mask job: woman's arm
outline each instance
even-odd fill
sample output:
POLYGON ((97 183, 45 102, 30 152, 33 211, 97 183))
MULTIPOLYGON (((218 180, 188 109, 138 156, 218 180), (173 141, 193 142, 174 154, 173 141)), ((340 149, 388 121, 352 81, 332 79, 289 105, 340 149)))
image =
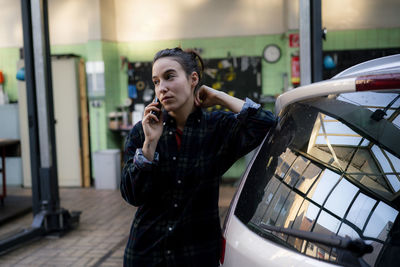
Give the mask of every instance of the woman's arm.
POLYGON ((205 108, 217 105, 221 105, 231 110, 234 114, 215 113, 213 116, 215 116, 218 127, 223 131, 225 131, 226 136, 225 140, 230 148, 234 147, 238 150, 249 147, 253 147, 255 144, 260 143, 269 129, 275 125, 277 118, 269 111, 263 110, 259 104, 255 103, 249 99, 245 101, 229 95, 224 92, 216 90, 207 86, 202 85, 197 92, 195 98, 195 105, 205 108))
POLYGON ((128 135, 125 146, 125 163, 122 171, 120 188, 122 196, 128 203, 135 206, 139 206, 143 204, 154 196, 150 193, 154 191, 154 182, 157 178, 156 172, 157 172, 158 155, 156 152, 156 148, 163 129, 162 120, 162 113, 159 118, 150 112, 152 111, 159 111, 155 103, 150 103, 145 109, 143 120, 139 123, 137 123, 128 135))
POLYGON ((212 120, 215 124, 215 128, 217 132, 222 133, 223 137, 221 141, 221 156, 224 160, 220 163, 224 165, 221 169, 224 170, 231 166, 234 161, 252 150, 261 143, 266 134, 276 123, 276 117, 269 111, 263 110, 260 105, 248 99, 244 101, 220 91, 211 88, 203 85, 198 91, 195 98, 195 105, 201 107, 205 108, 217 105, 221 105, 231 110, 233 112, 213 112, 211 115, 212 120))
POLYGON ((199 88, 195 98, 195 105, 205 108, 217 105, 223 106, 235 113, 239 113, 241 110, 245 102, 242 100, 235 97, 229 95, 222 91, 219 91, 204 85, 199 88))
MULTIPOLYGON (((152 182, 154 174, 154 170, 151 168, 145 169, 141 168, 137 161, 139 155, 136 155, 139 150, 142 146, 144 137, 142 128, 140 123, 136 124, 127 137, 125 145, 125 157, 124 164, 121 175, 121 180, 120 189, 122 197, 130 204, 136 206, 140 206, 146 202, 152 187, 152 182)), ((141 155, 142 160, 145 158, 141 155)))

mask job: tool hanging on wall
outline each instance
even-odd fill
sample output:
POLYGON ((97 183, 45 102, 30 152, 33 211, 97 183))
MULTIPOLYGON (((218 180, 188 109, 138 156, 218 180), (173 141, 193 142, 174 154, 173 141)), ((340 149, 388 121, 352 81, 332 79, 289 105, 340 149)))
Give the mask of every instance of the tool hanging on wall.
POLYGON ((4 80, 4 76, 1 70, 0 71, 0 105, 7 104, 8 102, 8 98, 7 94, 3 89, 4 80))
POLYGON ((122 56, 120 57, 121 61, 121 70, 123 70, 126 63, 127 64, 128 63, 128 59, 124 56, 122 56))
POLYGON ((135 99, 138 97, 137 90, 137 86, 135 82, 135 71, 133 65, 134 64, 128 63, 128 72, 127 70, 128 76, 128 94, 129 98, 134 99, 135 99))

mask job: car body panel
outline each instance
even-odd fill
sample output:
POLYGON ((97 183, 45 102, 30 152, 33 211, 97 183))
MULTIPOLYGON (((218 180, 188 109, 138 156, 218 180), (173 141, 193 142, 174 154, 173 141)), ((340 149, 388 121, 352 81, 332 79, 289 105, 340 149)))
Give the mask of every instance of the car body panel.
POLYGON ((348 92, 352 92, 356 90, 355 83, 357 76, 363 76, 373 74, 398 73, 400 72, 400 54, 398 55, 394 55, 373 60, 356 65, 340 73, 331 79, 299 87, 291 90, 279 96, 276 101, 275 108, 275 112, 279 115, 284 108, 289 104, 309 98, 331 94, 343 93, 348 92))
POLYGON ((250 231, 234 214, 230 221, 230 230, 226 237, 226 244, 225 261, 222 266, 237 267, 244 267, 249 266, 254 267, 277 266, 287 267, 288 266, 315 267, 327 267, 338 266, 318 260, 317 260, 288 249, 273 242, 265 239, 250 231), (256 255, 258 256, 249 258, 248 255, 256 255))
POLYGON ((286 106, 295 102, 315 97, 328 95, 329 94, 334 94, 350 92, 355 92, 355 84, 356 78, 347 78, 345 79, 319 82, 297 88, 287 92, 279 96, 276 101, 275 106, 275 112, 277 115, 281 115, 281 113, 286 106))
POLYGON ((389 56, 386 57, 379 58, 362 63, 358 64, 343 71, 332 78, 333 79, 358 76, 363 75, 388 73, 399 72, 400 66, 400 54, 389 56))

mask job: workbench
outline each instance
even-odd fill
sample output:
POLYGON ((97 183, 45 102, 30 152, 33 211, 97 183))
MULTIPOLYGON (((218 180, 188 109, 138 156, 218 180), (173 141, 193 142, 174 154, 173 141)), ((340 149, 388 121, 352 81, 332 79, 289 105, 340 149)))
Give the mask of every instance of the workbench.
POLYGON ((0 171, 2 174, 2 194, 0 194, 0 200, 2 204, 4 203, 4 199, 6 196, 6 153, 7 147, 11 146, 18 145, 20 141, 17 139, 8 139, 0 138, 0 147, 1 159, 2 165, 0 171))

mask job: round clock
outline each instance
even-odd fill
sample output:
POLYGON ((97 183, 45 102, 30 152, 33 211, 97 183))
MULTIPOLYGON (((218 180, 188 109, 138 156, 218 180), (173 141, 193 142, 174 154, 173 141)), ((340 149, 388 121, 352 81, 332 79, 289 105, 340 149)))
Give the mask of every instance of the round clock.
POLYGON ((263 57, 266 61, 270 63, 274 63, 278 61, 279 60, 281 56, 281 52, 280 48, 276 45, 274 44, 270 44, 265 47, 263 53, 263 57))

